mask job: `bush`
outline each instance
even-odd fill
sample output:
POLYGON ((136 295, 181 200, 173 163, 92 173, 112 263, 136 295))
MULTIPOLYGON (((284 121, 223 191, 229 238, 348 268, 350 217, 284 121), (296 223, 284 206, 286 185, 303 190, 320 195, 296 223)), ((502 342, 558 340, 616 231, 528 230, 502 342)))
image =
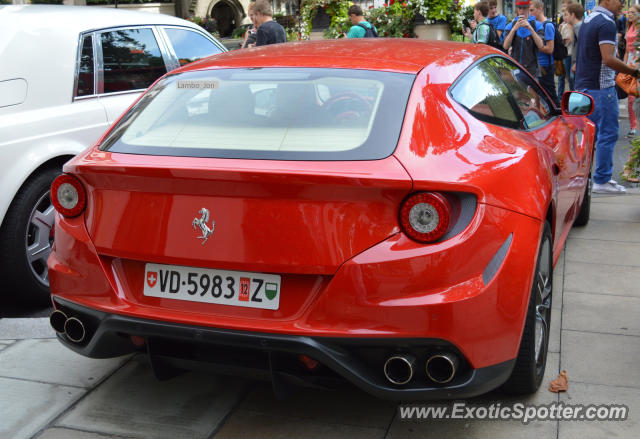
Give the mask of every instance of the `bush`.
POLYGON ((462 6, 463 0, 407 0, 410 6, 415 8, 416 12, 423 16, 426 24, 435 23, 447 23, 452 33, 461 33, 462 22, 469 8, 473 14, 473 6, 462 6))
POLYGON ((217 24, 215 18, 211 17, 204 17, 192 16, 185 19, 189 21, 200 26, 208 32, 214 34, 217 30, 217 24))
MULTIPOLYGON (((63 0, 30 0, 30 3, 33 4, 56 4, 60 5, 63 4, 63 0)), ((9 3, 11 3, 11 1, 6 2, 9 3)))
POLYGON ((640 177, 640 137, 635 137, 631 142, 631 146, 629 155, 629 159, 625 165, 625 167, 630 171, 626 177, 623 173, 623 177, 626 181, 627 177, 636 178, 640 177))
POLYGON ((370 8, 365 13, 365 19, 375 26, 380 37, 388 37, 409 38, 414 36, 414 10, 409 7, 407 3, 394 0, 389 0, 389 4, 385 3, 382 7, 376 8, 370 8))
POLYGON ((236 28, 235 28, 232 33, 231 38, 237 39, 238 38, 243 38, 245 33, 247 32, 248 28, 247 26, 241 26, 236 28))

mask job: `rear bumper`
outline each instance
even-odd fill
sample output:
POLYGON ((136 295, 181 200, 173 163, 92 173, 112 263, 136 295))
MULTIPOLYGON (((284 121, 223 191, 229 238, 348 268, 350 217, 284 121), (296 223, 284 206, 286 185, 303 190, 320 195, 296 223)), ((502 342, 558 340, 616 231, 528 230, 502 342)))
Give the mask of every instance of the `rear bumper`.
POLYGON ((441 385, 428 381, 424 368, 426 359, 431 353, 447 351, 460 355, 456 348, 444 340, 432 339, 358 338, 311 337, 296 335, 257 333, 156 321, 107 313, 88 308, 60 298, 53 298, 56 307, 84 322, 88 334, 81 343, 74 343, 63 334, 58 334, 59 341, 81 355, 94 358, 106 358, 134 352, 136 348, 130 340, 131 335, 145 338, 151 360, 189 369, 196 363, 211 363, 211 369, 241 375, 253 370, 253 376, 270 379, 276 382, 284 380, 301 384, 319 385, 335 378, 346 380, 374 396, 395 400, 424 400, 466 398, 476 396, 492 390, 504 383, 511 373, 516 360, 511 360, 487 367, 473 369, 463 359, 460 371, 450 383, 441 385), (418 360, 414 378, 405 386, 397 387, 385 380, 383 372, 384 359, 400 350, 415 353, 418 360), (299 364, 297 369, 287 359, 295 359, 300 355, 305 355, 319 362, 322 366, 318 373, 307 371, 299 364), (168 344, 173 346, 170 356, 160 347, 168 344))
MULTIPOLYGON (((123 269, 122 259, 98 254, 86 230, 83 217, 56 220, 56 238, 49 262, 50 286, 54 300, 62 299, 107 315, 127 316, 135 321, 163 322, 195 328, 280 335, 313 340, 354 339, 389 340, 389 346, 398 340, 443 340, 457 350, 471 370, 480 370, 507 362, 516 357, 522 332, 540 237, 540 222, 527 216, 486 205, 479 205, 476 215, 466 230, 447 241, 427 246, 416 244, 399 233, 346 261, 334 275, 312 282, 313 288, 286 289, 281 304, 300 303, 289 312, 245 309, 239 307, 146 297, 142 295, 144 261, 137 261, 138 271, 123 269)), ((98 347, 80 352, 86 355, 98 355, 98 347)), ((104 342, 100 336, 95 343, 104 342)))

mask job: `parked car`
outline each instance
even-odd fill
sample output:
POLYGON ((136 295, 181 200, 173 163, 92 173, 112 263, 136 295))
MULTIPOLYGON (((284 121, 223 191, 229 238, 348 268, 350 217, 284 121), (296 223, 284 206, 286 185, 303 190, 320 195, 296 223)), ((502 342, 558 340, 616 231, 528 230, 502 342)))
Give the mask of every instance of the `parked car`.
POLYGON ((227 53, 171 73, 153 86, 95 146, 68 162, 51 187, 56 214, 56 241, 48 262, 54 306, 51 322, 62 344, 85 356, 102 358, 146 349, 160 378, 203 364, 213 370, 271 378, 277 390, 291 383, 330 385, 345 379, 376 396, 405 400, 473 397, 502 385, 511 393, 531 393, 538 389, 546 366, 554 268, 573 223, 586 224, 589 215, 594 126, 585 116, 593 110, 592 98, 577 92, 566 92, 559 110, 530 75, 505 54, 487 46, 447 42, 365 40, 295 43, 227 53))
POLYGON ((9 294, 23 301, 46 303, 50 300, 46 262, 52 241, 53 209, 49 197, 49 188, 54 178, 61 172, 62 164, 94 143, 110 124, 116 120, 150 84, 166 72, 200 58, 226 51, 217 41, 199 27, 185 20, 163 15, 90 7, 24 5, 20 6, 0 6, 0 185, 0 271, 2 293, 9 294))

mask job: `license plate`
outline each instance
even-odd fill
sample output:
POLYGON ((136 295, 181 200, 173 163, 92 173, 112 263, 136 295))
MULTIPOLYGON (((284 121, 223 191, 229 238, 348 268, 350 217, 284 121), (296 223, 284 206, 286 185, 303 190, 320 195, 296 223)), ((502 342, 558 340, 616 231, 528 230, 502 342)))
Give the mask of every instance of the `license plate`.
POLYGON ((279 275, 180 266, 164 265, 148 263, 145 267, 145 278, 143 294, 150 297, 169 298, 188 301, 277 310, 279 305, 281 279, 279 275))

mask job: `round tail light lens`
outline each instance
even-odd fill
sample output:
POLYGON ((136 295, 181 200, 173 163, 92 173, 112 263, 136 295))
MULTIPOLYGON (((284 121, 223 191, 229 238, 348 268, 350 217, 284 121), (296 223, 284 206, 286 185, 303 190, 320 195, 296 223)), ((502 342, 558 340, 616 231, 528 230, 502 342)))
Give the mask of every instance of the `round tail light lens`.
POLYGON ((55 209, 61 214, 66 217, 74 217, 80 215, 83 211, 86 205, 86 193, 80 181, 75 177, 69 174, 62 174, 53 181, 51 188, 51 199, 55 209))
POLYGON ((446 197, 438 193, 425 192, 414 194, 407 198, 403 203, 400 210, 400 223, 403 230, 407 236, 416 241, 423 243, 433 242, 441 238, 447 231, 449 227, 451 215, 451 206, 446 197))

